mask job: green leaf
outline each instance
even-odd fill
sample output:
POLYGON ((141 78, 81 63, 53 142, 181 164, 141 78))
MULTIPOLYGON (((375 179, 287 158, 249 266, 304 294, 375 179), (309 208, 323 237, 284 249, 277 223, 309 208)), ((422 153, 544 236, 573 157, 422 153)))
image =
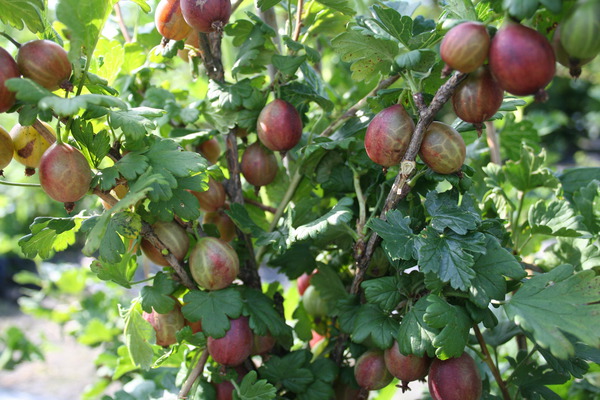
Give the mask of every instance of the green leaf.
POLYGON ((104 26, 117 0, 99 0, 82 2, 78 0, 60 0, 56 8, 56 18, 68 28, 70 43, 69 58, 75 66, 74 73, 76 81, 80 79, 83 69, 79 66, 81 57, 91 59, 104 26))
POLYGON ((71 133, 81 147, 82 153, 91 161, 93 166, 96 168, 108 153, 110 149, 110 138, 106 130, 103 130, 96 134, 94 134, 92 123, 83 120, 79 119, 74 120, 71 126, 71 133))
MULTIPOLYGON (((512 113, 508 113, 505 118, 505 122, 503 127, 499 134, 501 134, 503 139, 500 148, 502 157, 512 160, 519 160, 521 156, 523 143, 535 152, 541 151, 540 137, 536 128, 531 121, 525 119, 518 122, 512 113)), ((510 102, 503 105, 504 108, 514 108, 515 102, 510 102)))
POLYGON ((69 98, 62 98, 55 95, 42 98, 38 103, 39 108, 42 110, 52 110, 60 116, 64 117, 78 114, 80 110, 89 108, 94 105, 109 108, 119 108, 123 110, 127 110, 127 104, 121 100, 112 96, 97 94, 86 94, 77 96, 69 98))
POLYGON ((116 111, 112 110, 109 112, 110 124, 114 129, 121 128, 127 140, 134 143, 142 139, 149 132, 155 129, 156 125, 149 117, 154 118, 160 116, 163 112, 152 109, 142 108, 135 108, 130 110, 116 111))
POLYGON ((435 295, 429 295, 427 299, 429 303, 424 316, 424 321, 430 326, 441 330, 433 340, 433 346, 436 347, 436 356, 443 360, 455 357, 459 357, 463 353, 469 337, 469 332, 473 322, 464 308, 452 305, 448 303, 443 299, 435 295))
POLYGON ((577 191, 573 195, 573 202, 574 206, 582 217, 582 221, 585 225, 590 233, 596 234, 600 233, 600 180, 593 180, 586 186, 577 191))
POLYGON ((319 293, 321 298, 329 305, 329 312, 335 312, 335 306, 338 301, 346 299, 348 294, 337 272, 327 265, 319 266, 318 272, 311 277, 311 285, 315 287, 319 293))
POLYGON ((363 281, 361 285, 368 303, 372 303, 378 305, 382 310, 389 311, 394 310, 403 297, 399 290, 399 280, 395 275, 390 277, 385 277, 363 281))
POLYGON ((151 6, 148 4, 147 3, 148 0, 130 0, 135 3, 140 7, 143 12, 148 13, 151 11, 151 6))
POLYGON ((144 286, 141 291, 141 305, 143 310, 148 313, 151 313, 153 309, 160 314, 166 314, 172 310, 175 304, 175 299, 169 295, 176 289, 176 283, 167 275, 162 272, 158 272, 154 277, 152 286, 144 286))
POLYGON ((424 73, 428 72, 437 62, 437 54, 433 51, 426 49, 422 49, 418 50, 413 50, 401 54, 395 58, 395 61, 397 68, 402 69, 411 70, 424 73))
POLYGON ((290 232, 290 241, 299 241, 310 238, 316 238, 325 233, 329 229, 334 226, 347 224, 353 216, 353 213, 350 207, 353 203, 352 199, 346 197, 339 200, 337 204, 327 213, 313 222, 300 226, 290 232))
POLYGON ((85 221, 82 226, 83 231, 88 232, 87 236, 87 240, 83 250, 83 254, 90 255, 99 250, 99 259, 106 262, 115 264, 119 263, 126 249, 124 245, 122 236, 132 238, 138 236, 141 229, 141 217, 129 211, 119 211, 116 206, 122 207, 119 203, 108 212, 106 212, 99 216, 93 217, 85 221), (111 214, 114 210, 115 214, 111 214))
POLYGON ((235 398, 241 400, 268 400, 276 398, 276 388, 265 379, 257 380, 257 375, 256 371, 251 371, 245 375, 242 381, 239 385, 239 390, 235 391, 235 398))
POLYGON ((298 82, 293 82, 280 87, 282 98, 295 105, 299 106, 304 104, 308 105, 309 102, 313 101, 326 111, 331 111, 334 106, 332 102, 318 93, 309 85, 298 82))
POLYGON ((389 7, 384 7, 374 4, 373 9, 377 18, 375 22, 390 35, 395 38, 409 50, 409 42, 413 34, 413 21, 408 15, 402 15, 394 9, 389 7))
POLYGON ((26 26, 33 33, 43 32, 45 30, 46 20, 46 13, 44 0, 0 0, 0 8, 2 11, 0 14, 0 19, 4 24, 13 26, 16 29, 20 31, 26 26))
POLYGON ((573 237, 578 237, 583 235, 586 228, 582 221, 582 216, 576 215, 570 204, 565 200, 554 200, 550 202, 540 200, 529 209, 528 219, 532 234, 541 234, 554 236, 573 237))
POLYGON ((387 74, 399 51, 397 44, 392 41, 364 35, 355 31, 347 31, 332 39, 332 44, 336 52, 341 55, 342 61, 351 63, 352 79, 356 81, 371 80, 380 74, 387 74))
POLYGON ((97 276, 99 279, 107 281, 112 281, 126 288, 131 288, 130 282, 134 275, 138 266, 138 262, 132 254, 126 253, 119 262, 114 264, 97 260, 92 261, 90 268, 97 276))
POLYGON ((294 75, 302 63, 304 63, 306 59, 306 56, 284 56, 276 54, 272 56, 272 62, 273 66, 285 74, 290 76, 294 75))
POLYGON ((75 217, 65 218, 36 217, 30 227, 31 234, 22 237, 19 241, 19 245, 24 255, 29 258, 33 258, 38 256, 44 259, 50 258, 54 252, 64 250, 75 243, 75 234, 79 229, 81 225, 81 218, 75 217))
POLYGON ((387 312, 383 312, 379 307, 373 304, 366 304, 361 307, 354 322, 354 328, 351 337, 354 342, 361 343, 370 338, 375 346, 381 349, 385 349, 391 347, 398 331, 398 322, 391 318, 387 312))
POLYGON ((10 90, 16 93, 16 98, 29 103, 36 103, 45 98, 55 96, 54 94, 35 82, 27 78, 12 78, 5 81, 5 86, 10 90))
POLYGON ((263 293, 245 286, 242 290, 242 295, 246 306, 244 314, 249 316, 249 323, 252 330, 255 334, 264 336, 270 333, 274 337, 279 338, 283 341, 291 341, 292 337, 292 328, 286 324, 282 316, 278 314, 273 301, 263 293))
POLYGON ((206 159, 196 152, 182 150, 175 141, 168 139, 160 139, 155 142, 145 154, 148 159, 149 163, 153 168, 155 172, 159 172, 165 175, 170 174, 176 177, 187 177, 190 173, 197 172, 204 172, 208 166, 206 159))
POLYGON ((586 168, 577 168, 567 169, 563 171, 558 176, 562 184, 562 188, 567 198, 571 198, 575 192, 588 185, 591 181, 595 180, 600 181, 600 167, 588 167, 586 168))
POLYGON ((424 317, 427 309, 430 304, 427 297, 421 297, 403 317, 399 327, 396 339, 399 345, 400 352, 404 354, 414 354, 420 357, 425 355, 434 356, 435 350, 433 342, 440 331, 430 326, 425 322, 424 317), (405 339, 410 338, 410 340, 405 339))
POLYGON ((577 270, 583 270, 595 268, 600 264, 600 245, 592 239, 584 239, 564 238, 558 237, 556 242, 546 249, 543 253, 543 259, 536 260, 536 264, 545 269, 552 269, 563 264, 570 264, 577 270))
POLYGON ((383 240, 382 246, 391 260, 409 260, 417 257, 415 242, 417 238, 410 227, 410 216, 403 216, 401 212, 397 210, 391 210, 386 215, 386 221, 375 219, 370 220, 367 226, 375 231, 383 240))
POLYGON ((474 6, 471 1, 459 0, 446 0, 444 8, 447 12, 449 17, 460 20, 467 20, 476 21, 478 20, 476 11, 474 6))
POLYGON ((264 11, 280 3, 283 0, 258 0, 257 2, 257 6, 259 7, 261 11, 264 11))
POLYGON ((425 273, 433 273, 439 277, 443 282, 449 282, 452 287, 461 290, 467 290, 472 280, 475 276, 475 272, 472 267, 474 263, 474 255, 485 253, 485 236, 478 232, 472 232, 466 235, 460 235, 450 232, 446 234, 441 234, 433 231, 428 227, 422 231, 418 238, 418 261, 422 271, 425 273))
POLYGON ((553 188, 557 187, 559 182, 549 169, 545 167, 546 155, 545 150, 542 150, 537 156, 529 146, 521 146, 521 156, 519 161, 508 161, 503 168, 507 178, 517 189, 524 192, 540 187, 544 187, 553 188))
POLYGON ((560 359, 565 359, 575 354, 574 346, 564 334, 570 334, 579 339, 585 344, 595 347, 600 346, 600 332, 597 328, 600 324, 600 276, 596 276, 595 271, 589 270, 573 274, 573 266, 563 265, 549 272, 535 276, 528 280, 504 306, 507 315, 526 331, 531 333, 541 347, 548 348, 553 355, 560 359))
POLYGON ((271 382, 277 382, 290 391, 296 393, 301 393, 306 391, 308 386, 315 380, 312 372, 307 368, 311 358, 311 353, 304 350, 300 350, 289 353, 283 357, 273 356, 259 369, 260 375, 264 377, 271 382))
POLYGON ((503 9, 509 12, 513 16, 520 20, 532 17, 538 7, 539 1, 537 0, 503 0, 503 9))
POLYGON ((154 329, 148 322, 144 320, 140 312, 133 305, 130 309, 126 310, 121 309, 121 314, 124 320, 124 331, 125 343, 131 359, 134 364, 145 370, 149 370, 153 363, 154 353, 151 343, 155 343, 156 338, 154 329))
POLYGON ((435 191, 430 191, 427 195, 425 203, 426 210, 432 218, 430 223, 431 227, 441 233, 448 228, 461 235, 465 235, 470 230, 475 230, 481 222, 481 218, 474 205, 474 200, 468 195, 463 196, 461 205, 457 205, 458 199, 458 194, 454 191, 449 191, 439 194, 435 191))
MULTIPOLYGON (((299 394, 297 398, 299 400, 328 400, 334 398, 335 393, 333 387, 331 383, 325 382, 320 379, 316 379, 313 383, 309 385, 309 386, 305 392, 299 394)), ((312 370, 315 376, 319 377, 320 371, 316 371, 312 370)))
POLYGON ((481 308, 487 308, 492 299, 499 300, 504 300, 507 292, 507 285, 505 277, 517 280, 523 279, 527 274, 520 264, 509 251, 501 247, 498 241, 490 235, 486 235, 486 252, 477 257, 473 266, 476 275, 472 281, 469 291, 469 297, 474 304, 481 308))
POLYGON ((337 11, 349 16, 352 16, 356 14, 356 10, 350 5, 348 0, 318 0, 319 3, 329 8, 337 11))
POLYGON ((237 318, 241 315, 243 307, 243 302, 239 291, 233 288, 228 288, 222 290, 207 292, 196 290, 188 292, 184 297, 184 304, 182 311, 185 317, 192 322, 201 320, 204 333, 208 336, 215 338, 223 337, 230 327, 229 319, 233 319, 237 318))

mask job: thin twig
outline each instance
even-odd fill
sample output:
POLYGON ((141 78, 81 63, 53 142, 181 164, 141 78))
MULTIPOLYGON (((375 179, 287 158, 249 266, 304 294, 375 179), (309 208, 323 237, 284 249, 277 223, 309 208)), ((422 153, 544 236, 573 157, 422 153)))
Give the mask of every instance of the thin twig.
POLYGON ((198 362, 188 377, 178 395, 178 399, 186 399, 194 383, 202 373, 207 360, 209 355, 207 349, 204 350, 198 362))
POLYGON ((199 32, 199 42, 200 54, 202 58, 205 68, 210 79, 220 82, 222 82, 224 78, 224 72, 222 64, 220 59, 216 58, 213 54, 211 43, 209 36, 205 33, 199 32))
POLYGON ((497 132, 494 125, 493 121, 485 121, 486 133, 486 138, 488 145, 490 149, 490 156, 491 162, 498 165, 502 165, 502 161, 501 157, 497 132))
POLYGON ((126 43, 131 43, 132 39, 128 32, 127 28, 124 22, 123 16, 121 11, 120 4, 117 2, 114 6, 115 13, 117 18, 118 24, 122 33, 126 43))
POLYGON ((32 125, 35 129, 49 144, 53 144, 57 140, 55 136, 49 131, 45 125, 43 125, 39 119, 35 119, 32 125))
POLYGON ((191 279, 181 264, 158 237, 152 228, 151 225, 146 222, 142 222, 142 228, 141 232, 143 237, 147 240, 157 249, 162 253, 163 250, 167 250, 168 254, 163 254, 163 256, 174 269, 182 284, 191 290, 195 290, 198 288, 191 279))
POLYGON ((245 197, 244 198, 245 203, 256 206, 260 209, 274 214, 277 210, 276 208, 268 206, 258 201, 245 197))
POLYGON ((298 0, 297 4, 295 28, 294 32, 292 37, 294 41, 298 41, 301 31, 302 25, 302 19, 303 5, 304 1, 302 0, 298 0))
POLYGON ((505 383, 502 379, 501 375, 494 362, 487 348, 487 345, 479 328, 476 324, 473 327, 473 328, 478 341, 484 355, 484 361, 490 369, 499 387, 502 394, 504 400, 511 400, 511 397, 505 383))
MULTIPOLYGON (((402 160, 400 170, 388 195, 380 216, 382 220, 386 220, 386 213, 397 205, 399 201, 406 197, 412 188, 407 183, 415 172, 415 159, 418 153, 425 132, 437 113, 449 99, 455 89, 461 81, 465 78, 466 74, 456 73, 442 85, 436 93, 430 105, 420 110, 420 117, 417 123, 408 148, 402 160)), ((374 232, 369 239, 364 254, 357 264, 356 273, 351 289, 351 293, 355 294, 359 292, 360 285, 364 279, 365 273, 374 251, 381 239, 378 235, 374 232)), ((419 104, 418 100, 420 95, 416 93, 415 98, 415 102, 419 104)))
POLYGON ((322 132, 320 136, 327 137, 331 135, 336 129, 349 119, 353 117, 358 111, 365 106, 368 98, 376 95, 378 91, 387 88, 397 81, 400 77, 400 75, 394 75, 380 81, 378 85, 365 96, 338 118, 330 123, 330 125, 322 132))
POLYGON ((231 10, 231 14, 233 14, 241 5, 244 1, 245 0, 238 0, 232 5, 231 10))

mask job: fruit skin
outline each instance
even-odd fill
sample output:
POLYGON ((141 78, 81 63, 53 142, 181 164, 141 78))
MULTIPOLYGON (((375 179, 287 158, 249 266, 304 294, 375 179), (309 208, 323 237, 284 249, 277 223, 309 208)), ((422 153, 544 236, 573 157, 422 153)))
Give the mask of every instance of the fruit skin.
POLYGON ((466 158, 466 147, 462 137, 455 129, 441 122, 433 121, 425 133, 420 149, 419 154, 424 163, 428 165, 434 172, 442 174, 450 174, 460 170, 466 158))
POLYGON ((455 114, 464 121, 475 124, 479 124, 491 118, 498 110, 502 104, 504 91, 494 78, 487 66, 483 66, 469 75, 456 89, 452 97, 452 103, 455 114))
POLYGON ((593 58, 600 52, 600 42, 599 38, 600 34, 600 3, 596 0, 584 0, 575 4, 570 14, 566 17, 562 23, 562 33, 560 37, 560 42, 567 53, 572 57, 580 59, 593 58))
POLYGON ((491 43, 489 54, 489 60, 490 70, 500 85, 510 94, 522 96, 535 94, 546 86, 553 79, 555 72, 555 56, 552 46, 546 38, 537 31, 519 24, 510 21, 498 30, 491 43))
POLYGON ((375 116, 369 124, 366 132, 364 141, 366 152, 370 159, 376 163, 385 167, 389 167, 400 163, 408 147, 415 126, 414 122, 405 110, 402 105, 396 104, 381 111, 375 116))
POLYGON ((191 273, 194 280, 203 288, 209 290, 217 290, 222 289, 230 285, 236 278, 239 272, 239 259, 234 249, 226 242, 220 239, 212 237, 201 237, 192 250, 189 257, 189 264, 191 273))
POLYGON ((189 60, 189 51, 193 51, 193 56, 200 57, 201 55, 199 47, 200 47, 199 40, 199 32, 192 28, 191 32, 188 35, 184 42, 185 46, 189 46, 195 49, 195 50, 191 50, 187 48, 182 49, 177 52, 178 55, 183 61, 188 62, 189 60))
POLYGON ((185 320, 181 310, 180 304, 176 301, 173 309, 169 312, 165 314, 159 314, 153 309, 151 313, 143 312, 142 317, 151 324, 156 333, 156 344, 162 346, 168 346, 177 342, 176 333, 185 326, 185 320))
POLYGON ((432 360, 426 355, 423 357, 419 357, 415 355, 405 355, 400 352, 398 342, 395 340, 393 346, 384 351, 384 357, 385 365, 392 375, 404 382, 409 382, 422 379, 427 375, 432 360))
POLYGON ((72 90, 72 85, 69 80, 72 72, 72 67, 65 50, 58 44, 49 40, 33 40, 22 45, 18 52, 16 60, 22 75, 27 78, 31 79, 40 85, 51 91, 63 88, 68 90, 72 90))
POLYGON ((467 353, 463 353, 460 357, 444 360, 434 359, 429 370, 428 384, 430 393, 434 400, 477 400, 481 398, 482 392, 482 383, 479 371, 472 357, 467 353))
POLYGON ((252 348, 253 338, 253 333, 250 328, 247 317, 242 316, 236 319, 230 320, 230 328, 223 337, 219 338, 208 337, 207 342, 207 348, 209 353, 216 362, 222 365, 229 366, 236 366, 241 364, 244 360, 250 356, 252 348))
POLYGON ((64 203, 72 203, 77 201, 83 197, 89 190, 93 175, 90 167, 86 159, 78 149, 68 144, 55 142, 43 155, 40 161, 39 170, 39 178, 42 189, 53 199, 64 203))
POLYGON ((246 148, 242 156, 240 164, 240 169, 246 180, 249 183, 257 187, 269 185, 275 179, 279 168, 275 155, 267 149, 259 142, 256 142, 246 148))
POLYGON ((298 291, 301 296, 303 295, 310 284, 310 281, 316 270, 310 274, 304 273, 299 277, 297 279, 297 287, 298 291))
POLYGON ((596 57, 588 57, 583 59, 575 57, 571 57, 564 48, 560 40, 561 25, 558 25, 555 31, 553 36, 552 43, 554 49, 557 62, 566 67, 569 68, 570 75, 574 78, 580 77, 581 72, 581 67, 586 64, 593 60, 596 57))
POLYGON ((20 74, 19 68, 16 62, 13 58, 4 48, 0 47, 0 113, 7 111, 15 104, 16 98, 16 94, 6 88, 5 81, 12 78, 18 78, 20 74))
POLYGON ((222 184, 211 177, 208 182, 209 188, 205 191, 201 192, 197 191, 190 191, 198 200, 200 209, 206 212, 213 212, 218 210, 225 205, 226 197, 226 193, 224 188, 222 184))
POLYGON ((229 0, 205 0, 201 1, 195 0, 181 0, 181 11, 186 22, 193 28, 200 32, 207 33, 215 31, 221 31, 228 22, 231 12, 231 4, 229 0))
POLYGON ((227 242, 231 241, 235 237, 236 233, 235 225, 231 218, 221 210, 218 211, 205 213, 203 219, 203 224, 214 224, 217 228, 220 234, 219 238, 227 242))
POLYGON ((327 315, 328 311, 328 307, 326 302, 321 296, 314 286, 310 285, 305 291, 302 297, 302 301, 306 312, 314 317, 323 317, 327 315))
MULTIPOLYGON (((44 153, 51 145, 33 126, 24 126, 17 124, 9 131, 13 141, 15 151, 13 156, 16 161, 24 165, 28 168, 33 169, 39 166, 41 158, 44 153)), ((51 126, 44 122, 41 123, 55 136, 56 136, 55 132, 51 126)), ((33 172, 28 173, 32 174, 33 172)))
POLYGON ((4 128, 0 126, 0 176, 3 176, 2 171, 5 167, 9 165, 12 160, 14 151, 14 146, 12 138, 9 134, 4 128))
POLYGON ((464 73, 468 73, 474 71, 482 65, 488 56, 488 52, 490 47, 490 37, 485 26, 479 22, 469 21, 460 24, 454 27, 447 32, 442 41, 440 47, 440 54, 443 61, 451 68, 464 73))
POLYGON ((369 350, 361 355, 356 361, 354 369, 354 375, 359 386, 367 390, 378 390, 383 388, 390 384, 393 379, 393 377, 387 369, 385 365, 383 353, 381 351, 369 350))
POLYGON ((208 160, 212 164, 216 164, 221 154, 221 146, 216 138, 211 138, 201 143, 198 147, 198 152, 208 160))
POLYGON ((259 115, 257 122, 257 131, 259 139, 264 146, 273 151, 288 151, 298 144, 301 138, 303 126, 299 113, 290 103, 280 99, 276 99, 264 107, 259 115))
POLYGON ((183 40, 189 35, 192 29, 185 21, 182 14, 179 0, 161 0, 157 6, 155 12, 155 25, 159 33, 165 38, 173 40, 183 40))
MULTIPOLYGON (((151 226, 159 239, 176 258, 178 261, 182 262, 187 254, 189 247, 189 237, 186 232, 177 222, 171 221, 166 222, 158 221, 151 226)), ((166 267, 171 266, 159 250, 155 247, 146 239, 142 239, 141 246, 144 255, 157 265, 166 267)))
POLYGON ((266 335, 254 335, 253 344, 252 348, 251 355, 264 355, 269 353, 273 348, 277 340, 270 334, 266 335))

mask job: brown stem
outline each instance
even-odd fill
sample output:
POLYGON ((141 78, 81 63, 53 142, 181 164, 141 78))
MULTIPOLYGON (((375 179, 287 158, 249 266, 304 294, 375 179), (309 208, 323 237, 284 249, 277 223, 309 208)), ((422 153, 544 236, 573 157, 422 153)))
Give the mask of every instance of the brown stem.
POLYGON ((294 41, 298 41, 301 32, 302 24, 303 0, 298 0, 296 14, 296 20, 295 24, 296 24, 294 32, 292 37, 294 41))
POLYGON ((484 361, 490 369, 500 389, 502 396, 504 400, 511 400, 511 397, 505 383, 502 379, 501 375, 494 362, 490 354, 485 341, 479 327, 475 324, 473 327, 476 336, 483 353, 484 353, 484 361))
POLYGON ((181 390, 178 395, 178 399, 186 399, 194 383, 202 373, 203 370, 209 355, 207 349, 204 350, 198 362, 186 380, 181 390))
POLYGON ((131 43, 132 39, 128 32, 126 25, 125 25, 123 17, 119 3, 117 2, 114 6, 115 12, 120 29, 126 42, 127 43, 131 43))
POLYGON ((97 187, 92 190, 92 193, 96 195, 106 202, 111 208, 118 202, 118 199, 117 199, 109 193, 102 191, 97 187))
MULTIPOLYGON (((407 182, 415 172, 415 159, 418 153, 425 132, 437 113, 449 99, 457 86, 466 76, 466 74, 458 73, 450 78, 439 88, 429 106, 419 110, 419 119, 417 123, 408 148, 401 163, 401 167, 399 172, 386 199, 384 206, 380 215, 380 219, 385 220, 387 212, 395 207, 399 201, 406 197, 411 189, 407 182)), ((360 285, 364 279, 365 273, 374 251, 381 239, 374 231, 368 242, 365 250, 359 262, 357 262, 356 274, 353 281, 350 293, 355 294, 359 292, 360 285)), ((419 107, 420 102, 415 98, 416 103, 419 107)))
POLYGON ((485 121, 486 133, 486 138, 488 145, 490 149, 490 154, 491 162, 498 165, 502 165, 502 161, 501 157, 497 132, 495 128, 494 123, 490 121, 485 121))
POLYGON ((56 142, 56 137, 43 125, 39 119, 35 119, 32 126, 36 129, 36 131, 50 144, 54 144, 52 143, 56 142))
MULTIPOLYGON (((219 82, 222 82, 224 79, 224 72, 221 60, 213 55, 212 48, 216 46, 210 44, 215 41, 214 36, 212 36, 216 34, 211 34, 211 40, 206 33, 199 33, 199 43, 201 54, 202 59, 204 63, 209 78, 219 82)), ((220 42, 220 32, 218 35, 220 42)))
MULTIPOLYGON (((244 204, 244 199, 240 175, 240 167, 238 159, 237 137, 235 135, 235 131, 231 129, 226 138, 226 158, 230 174, 230 178, 225 186, 227 194, 230 200, 235 203, 244 204)), ((243 232, 236 227, 237 236, 241 239, 245 246, 248 253, 248 257, 241 269, 239 276, 246 285, 253 288, 261 289, 261 280, 258 274, 258 267, 251 236, 243 232)))
POLYGON ((163 250, 167 250, 168 254, 163 254, 163 256, 174 269, 182 284, 191 290, 197 290, 197 287, 191 279, 181 264, 177 259, 162 242, 155 233, 150 224, 146 222, 142 222, 142 228, 141 232, 143 237, 147 240, 157 249, 162 253, 163 250))
POLYGON ((243 2, 245 0, 238 0, 233 4, 232 5, 231 10, 231 14, 233 14, 240 6, 243 2))
POLYGON ((245 203, 253 205, 263 210, 274 214, 275 213, 277 212, 277 209, 273 207, 268 206, 258 201, 245 197, 244 198, 245 203))
POLYGON ((368 98, 374 96, 378 91, 386 88, 390 86, 398 80, 400 76, 398 75, 394 75, 380 81, 378 85, 365 96, 343 114, 335 120, 331 122, 329 126, 322 132, 320 136, 327 137, 331 135, 336 129, 349 119, 355 115, 357 111, 364 107, 366 103, 368 98))

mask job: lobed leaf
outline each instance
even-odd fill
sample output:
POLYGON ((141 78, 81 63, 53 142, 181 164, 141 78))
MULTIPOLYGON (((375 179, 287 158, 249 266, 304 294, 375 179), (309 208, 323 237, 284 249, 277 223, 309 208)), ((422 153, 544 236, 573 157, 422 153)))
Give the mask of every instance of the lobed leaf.
POLYGON ((585 344, 595 347, 600 346, 600 332, 597 328, 600 324, 600 278, 591 269, 574 274, 573 266, 562 265, 549 272, 535 276, 528 280, 504 306, 506 314, 526 331, 531 333, 536 341, 541 347, 548 348, 552 355, 560 359, 565 359, 575 354, 575 349, 571 341, 567 338, 566 334, 572 335, 585 344))
POLYGON ((237 318, 241 315, 243 307, 243 302, 242 297, 239 291, 233 288, 227 288, 222 290, 207 292, 196 290, 188 292, 184 297, 184 304, 182 311, 186 319, 192 322, 201 321, 204 333, 208 336, 215 338, 223 337, 230 327, 229 319, 233 319, 237 318))

